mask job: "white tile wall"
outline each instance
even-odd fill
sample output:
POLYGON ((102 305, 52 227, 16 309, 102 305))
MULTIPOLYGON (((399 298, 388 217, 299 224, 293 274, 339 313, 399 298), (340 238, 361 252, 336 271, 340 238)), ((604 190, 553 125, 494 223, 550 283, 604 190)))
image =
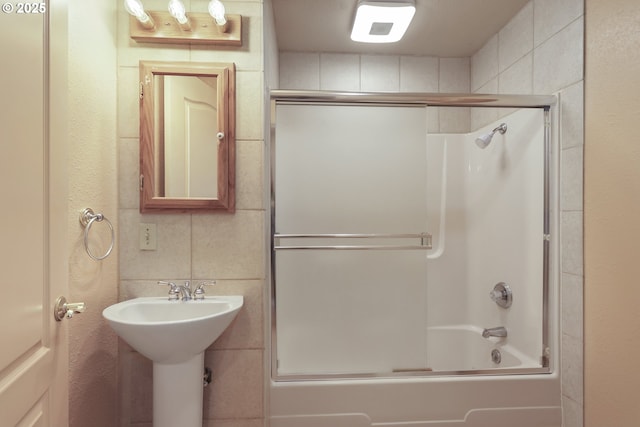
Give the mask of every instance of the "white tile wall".
POLYGON ((280 63, 279 67, 280 73, 280 82, 287 82, 285 87, 281 83, 280 87, 289 89, 297 89, 318 90, 320 87, 320 56, 316 53, 285 53, 280 54, 280 63))
POLYGON ((584 15, 584 0, 533 0, 534 12, 534 43, 537 47, 555 34, 559 32, 570 23, 584 15))
POLYGON ((366 92, 398 92, 400 89, 400 56, 374 55, 362 55, 360 60, 361 66, 360 71, 361 91, 366 92))
POLYGON ((439 61, 440 65, 439 74, 439 92, 444 93, 466 93, 470 92, 470 58, 440 58, 439 61))
MULTIPOLYGON (((325 90, 329 91, 398 92, 432 92, 469 93, 469 58, 443 58, 411 56, 343 54, 339 53, 314 53, 280 52, 280 89, 288 89, 325 90), (286 69, 290 65, 296 69, 286 69), (320 82, 319 88, 317 84, 318 77, 320 82)), ((469 109, 430 108, 428 114, 428 125, 431 132, 467 132, 469 128, 469 109)))
POLYGON ((400 59, 400 92, 424 92, 437 93, 439 90, 439 60, 435 57, 418 57, 402 56, 400 59))
POLYGON ((563 149, 583 145, 584 137, 584 85, 581 79, 580 81, 568 87, 562 91, 561 104, 562 127, 561 128, 561 145, 563 149))
POLYGON ((561 216, 561 224, 562 236, 561 240, 562 266, 562 271, 566 273, 583 276, 583 253, 582 249, 583 235, 583 215, 582 211, 562 211, 561 216))
POLYGON ((533 94, 533 55, 531 51, 503 70, 498 77, 498 90, 500 94, 533 94))
POLYGON ((498 34, 499 40, 498 52, 499 68, 499 72, 503 72, 514 63, 532 51, 533 47, 533 3, 529 2, 498 34))
POLYGON ((582 279, 581 276, 563 273, 562 278, 563 284, 561 292, 562 301, 566 303, 562 315, 563 334, 581 340, 583 337, 583 309, 582 304, 571 304, 570 302, 582 301, 583 297, 582 279))
POLYGON ((471 92, 479 92, 479 89, 492 79, 496 77, 499 73, 498 50, 498 34, 492 36, 482 48, 471 57, 471 92))
POLYGON ((561 151, 561 195, 562 193, 561 208, 564 211, 582 211, 583 207, 583 146, 575 146, 565 149, 561 151))
POLYGON ((579 18, 541 44, 534 51, 534 94, 547 94, 557 92, 583 79, 584 53, 584 20, 579 18))
POLYGON ((583 416, 583 406, 571 399, 563 396, 562 402, 563 412, 563 427, 581 427, 584 425, 583 416))
MULTIPOLYGON (((330 91, 359 91, 361 87, 360 56, 351 54, 336 54, 324 53, 320 55, 320 89, 330 91)), ((281 81, 281 88, 286 88, 289 86, 282 86, 282 79, 281 81)))

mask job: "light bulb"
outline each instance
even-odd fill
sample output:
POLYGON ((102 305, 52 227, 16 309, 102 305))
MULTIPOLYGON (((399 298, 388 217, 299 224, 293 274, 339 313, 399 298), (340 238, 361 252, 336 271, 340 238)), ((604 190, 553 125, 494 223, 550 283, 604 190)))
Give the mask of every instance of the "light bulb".
POLYGON ((220 0, 211 0, 208 6, 208 10, 210 14, 215 20, 217 25, 222 26, 226 24, 226 20, 225 15, 226 11, 224 6, 220 0))
POLYGON ((188 19, 186 16, 186 12, 185 7, 181 0, 171 0, 168 5, 168 9, 171 15, 182 25, 188 24, 188 19))
POLYGON ((125 8, 128 13, 136 18, 144 27, 148 29, 154 28, 154 24, 153 20, 149 17, 145 11, 143 6, 140 0, 124 0, 124 4, 125 8))

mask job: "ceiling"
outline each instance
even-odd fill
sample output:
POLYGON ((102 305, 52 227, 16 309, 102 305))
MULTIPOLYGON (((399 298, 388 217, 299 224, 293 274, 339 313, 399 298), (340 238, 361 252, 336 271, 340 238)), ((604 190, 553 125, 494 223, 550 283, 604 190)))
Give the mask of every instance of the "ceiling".
POLYGON ((274 10, 277 38, 280 51, 289 51, 415 55, 447 57, 465 57, 470 56, 483 46, 486 41, 506 24, 529 0, 416 0, 416 13, 408 30, 402 40, 396 43, 380 44, 357 43, 350 40, 351 26, 355 12, 357 0, 272 0, 274 10))

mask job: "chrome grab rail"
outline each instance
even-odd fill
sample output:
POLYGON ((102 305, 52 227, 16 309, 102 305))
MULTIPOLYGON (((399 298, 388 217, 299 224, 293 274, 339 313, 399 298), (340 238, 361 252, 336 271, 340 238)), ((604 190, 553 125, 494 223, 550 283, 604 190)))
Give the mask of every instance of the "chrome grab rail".
POLYGON ((277 233, 273 235, 274 241, 274 250, 428 250, 432 249, 432 234, 426 233, 402 234, 279 234, 277 233), (312 245, 280 246, 280 239, 296 239, 298 238, 307 238, 311 239, 320 238, 334 238, 338 239, 347 238, 373 238, 420 239, 420 243, 416 245, 312 245))

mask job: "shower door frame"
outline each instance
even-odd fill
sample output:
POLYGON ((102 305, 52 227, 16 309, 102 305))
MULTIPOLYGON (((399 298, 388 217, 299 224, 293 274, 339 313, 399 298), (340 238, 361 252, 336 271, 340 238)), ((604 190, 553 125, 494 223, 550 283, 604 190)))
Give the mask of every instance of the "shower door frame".
POLYGON ((553 160, 552 155, 552 108, 558 104, 556 95, 514 95, 447 93, 376 93, 287 90, 270 90, 270 131, 269 152, 270 206, 269 257, 270 296, 269 301, 271 323, 270 339, 271 371, 271 380, 278 381, 352 379, 489 375, 538 374, 553 372, 550 341, 551 332, 550 315, 551 245, 559 243, 559 229, 553 237, 551 230, 551 177, 553 160), (444 371, 432 371, 336 374, 278 374, 277 354, 275 253, 276 249, 275 208, 275 179, 276 109, 277 105, 352 105, 450 107, 497 108, 530 108, 543 110, 544 159, 543 186, 543 236, 542 343, 541 368, 504 368, 444 371))

